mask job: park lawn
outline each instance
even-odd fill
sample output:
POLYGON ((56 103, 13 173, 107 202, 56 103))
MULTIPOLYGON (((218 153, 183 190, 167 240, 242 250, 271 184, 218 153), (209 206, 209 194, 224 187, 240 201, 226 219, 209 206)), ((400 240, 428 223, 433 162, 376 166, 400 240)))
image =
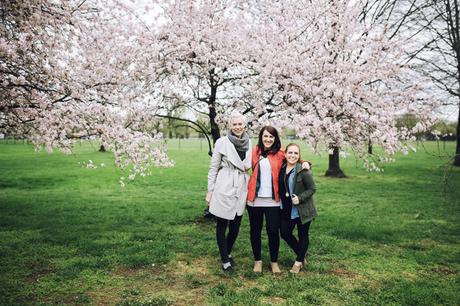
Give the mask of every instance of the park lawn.
POLYGON ((436 157, 454 151, 454 143, 449 143, 438 151, 436 143, 426 143, 426 152, 419 144, 417 153, 397 157, 396 163, 386 165, 384 173, 369 173, 352 157, 341 161, 342 167, 349 177, 345 179, 326 179, 327 155, 319 156, 303 152, 303 157, 313 162, 317 191, 315 198, 319 215, 311 227, 308 269, 295 276, 287 273, 295 257, 281 240, 280 263, 284 273, 277 278, 268 271, 268 249, 265 239, 263 249, 264 271, 261 276, 252 274, 252 253, 250 248, 247 215, 243 219, 240 234, 233 252, 237 267, 234 274, 226 275, 221 271, 213 223, 202 218, 209 160, 206 151, 206 143, 195 140, 169 142, 169 152, 177 167, 153 169, 151 177, 137 179, 121 189, 118 178, 124 174, 114 167, 111 153, 99 153, 97 145, 86 143, 77 146, 75 155, 36 153, 29 144, 0 142, 0 305, 94 304, 109 305, 170 305, 213 304, 366 305, 386 304, 395 305, 460 305, 460 170, 449 167, 446 159, 436 157), (79 162, 92 160, 97 168, 88 170, 79 162))

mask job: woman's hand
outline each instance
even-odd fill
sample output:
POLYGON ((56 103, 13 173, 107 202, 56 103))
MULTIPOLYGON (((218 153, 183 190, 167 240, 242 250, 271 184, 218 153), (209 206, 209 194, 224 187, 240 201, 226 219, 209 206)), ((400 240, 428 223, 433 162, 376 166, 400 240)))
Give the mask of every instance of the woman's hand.
POLYGON ((212 193, 213 193, 212 191, 208 191, 206 195, 206 198, 205 199, 208 205, 208 207, 210 203, 212 198, 212 193))
POLYGON ((294 194, 292 196, 292 202, 294 205, 298 205, 300 201, 298 197, 294 194))
POLYGON ((310 166, 309 162, 306 161, 302 163, 302 169, 309 170, 310 170, 310 166))

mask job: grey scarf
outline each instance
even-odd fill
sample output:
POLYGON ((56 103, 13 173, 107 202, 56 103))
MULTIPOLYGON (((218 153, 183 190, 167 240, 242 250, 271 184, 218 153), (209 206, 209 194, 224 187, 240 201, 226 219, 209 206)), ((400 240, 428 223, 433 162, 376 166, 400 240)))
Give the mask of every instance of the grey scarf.
POLYGON ((241 138, 237 137, 231 132, 230 131, 227 135, 227 136, 231 143, 235 146, 236 150, 241 151, 248 151, 249 149, 249 138, 247 133, 245 132, 242 134, 241 138))

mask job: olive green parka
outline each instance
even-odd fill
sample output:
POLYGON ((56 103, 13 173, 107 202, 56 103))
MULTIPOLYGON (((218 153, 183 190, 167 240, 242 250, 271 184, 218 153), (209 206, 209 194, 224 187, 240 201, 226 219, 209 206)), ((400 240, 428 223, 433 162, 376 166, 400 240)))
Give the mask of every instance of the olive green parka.
MULTIPOLYGON (((306 223, 317 217, 318 213, 314 204, 313 195, 316 191, 316 186, 312 174, 311 170, 302 169, 301 163, 296 166, 297 170, 294 177, 294 185, 293 192, 299 199, 299 205, 292 205, 298 209, 302 224, 306 223)), ((280 172, 279 182, 284 182, 284 176, 286 172, 286 164, 284 164, 280 172)))

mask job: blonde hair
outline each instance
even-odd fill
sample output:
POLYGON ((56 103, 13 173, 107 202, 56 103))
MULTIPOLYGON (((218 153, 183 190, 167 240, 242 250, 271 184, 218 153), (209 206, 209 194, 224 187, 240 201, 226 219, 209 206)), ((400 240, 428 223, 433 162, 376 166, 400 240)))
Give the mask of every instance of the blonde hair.
POLYGON ((246 117, 241 113, 237 111, 233 111, 229 116, 227 122, 229 126, 232 124, 232 120, 238 118, 238 119, 242 119, 243 123, 246 125, 246 117))

